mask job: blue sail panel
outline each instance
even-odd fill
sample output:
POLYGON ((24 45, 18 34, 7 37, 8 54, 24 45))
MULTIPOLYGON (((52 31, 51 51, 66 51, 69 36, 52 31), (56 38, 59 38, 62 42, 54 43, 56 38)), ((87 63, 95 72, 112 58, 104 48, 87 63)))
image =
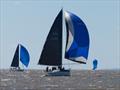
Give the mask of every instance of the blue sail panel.
POLYGON ((73 60, 72 61, 76 60, 77 57, 84 57, 87 61, 88 56, 89 46, 89 36, 87 28, 83 21, 77 16, 69 12, 66 12, 67 14, 65 18, 67 28, 67 32, 70 32, 68 31, 70 31, 72 35, 72 39, 71 36, 68 34, 70 33, 67 33, 67 40, 68 38, 67 42, 66 47, 69 47, 69 49, 66 49, 65 56, 66 59, 70 59, 70 61, 72 57, 73 60), (69 42, 71 38, 72 41, 73 39, 72 44, 68 44, 72 42, 69 42), (67 46, 70 45, 72 46, 67 46))
POLYGON ((24 46, 20 45, 21 46, 20 51, 20 60, 27 68, 30 60, 30 57, 28 52, 26 48, 24 46))
POLYGON ((65 58, 69 59, 70 58, 83 57, 86 59, 87 59, 88 55, 88 49, 90 48, 86 47, 79 47, 81 48, 69 49, 70 50, 66 52, 65 57, 65 58))

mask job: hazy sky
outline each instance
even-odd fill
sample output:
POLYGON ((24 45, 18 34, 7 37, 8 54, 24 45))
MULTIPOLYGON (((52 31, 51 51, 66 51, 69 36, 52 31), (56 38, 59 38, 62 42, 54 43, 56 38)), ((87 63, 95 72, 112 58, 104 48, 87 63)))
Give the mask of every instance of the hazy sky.
MULTIPOLYGON (((9 68, 11 64, 17 45, 20 43, 25 46, 28 50, 30 54, 30 63, 28 68, 32 69, 32 68, 36 69, 43 68, 39 65, 37 65, 41 52, 43 46, 46 39, 48 33, 55 18, 61 9, 62 8, 75 14, 81 18, 83 20, 87 27, 90 35, 90 50, 88 60, 86 65, 75 64, 71 64, 70 67, 73 69, 91 69, 92 67, 92 62, 95 58, 99 60, 98 69, 120 69, 120 43, 120 11, 120 1, 118 0, 0 0, 0 68, 9 68)), ((64 59, 64 63, 74 63, 64 59)), ((67 68, 70 65, 66 65, 67 68)), ((64 24, 64 28, 65 30, 65 26, 64 24)))

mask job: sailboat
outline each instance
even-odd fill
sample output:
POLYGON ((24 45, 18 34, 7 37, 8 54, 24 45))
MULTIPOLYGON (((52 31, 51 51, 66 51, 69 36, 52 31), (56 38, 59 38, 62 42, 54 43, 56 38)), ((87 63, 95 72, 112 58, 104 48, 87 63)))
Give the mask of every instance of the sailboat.
POLYGON ((91 70, 96 70, 98 65, 98 61, 99 60, 95 59, 93 61, 93 69, 91 70))
POLYGON ((28 51, 27 50, 23 45, 19 44, 18 45, 17 47, 12 61, 10 70, 15 71, 24 71, 24 69, 21 69, 20 66, 20 62, 21 62, 23 66, 28 67, 29 61, 30 61, 30 57, 28 51))
POLYGON ((82 20, 77 16, 74 14, 70 12, 66 11, 64 11, 64 13, 62 8, 61 10, 55 19, 53 24, 48 35, 44 45, 43 48, 38 64, 41 65, 43 65, 52 66, 52 70, 49 70, 49 67, 46 68, 46 71, 47 75, 57 76, 61 75, 65 76, 70 75, 70 73, 71 69, 65 69, 63 66, 62 68, 63 63, 62 62, 62 58, 63 38, 63 19, 65 20, 66 30, 66 42, 64 58, 68 60, 82 64, 86 64, 87 58, 88 58, 89 46, 89 34, 86 26, 82 20))

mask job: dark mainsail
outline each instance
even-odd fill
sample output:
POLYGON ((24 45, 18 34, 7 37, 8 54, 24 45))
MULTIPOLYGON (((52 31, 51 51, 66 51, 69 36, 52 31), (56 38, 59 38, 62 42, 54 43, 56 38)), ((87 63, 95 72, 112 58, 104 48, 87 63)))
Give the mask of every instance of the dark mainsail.
POLYGON ((38 64, 46 65, 57 66, 62 65, 62 17, 63 13, 62 15, 62 9, 57 16, 52 26, 48 35, 44 46, 42 51, 41 56, 39 60, 38 64))
POLYGON ((11 62, 11 67, 18 67, 19 65, 19 45, 18 45, 15 52, 12 63, 11 62))

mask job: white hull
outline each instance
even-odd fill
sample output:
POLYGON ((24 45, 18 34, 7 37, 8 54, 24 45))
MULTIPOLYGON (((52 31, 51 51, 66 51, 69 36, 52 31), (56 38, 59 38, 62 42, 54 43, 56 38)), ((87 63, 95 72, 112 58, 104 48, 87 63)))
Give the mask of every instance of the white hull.
POLYGON ((60 70, 56 70, 54 71, 50 71, 46 72, 46 76, 70 76, 71 73, 70 70, 58 71, 60 70))
POLYGON ((10 68, 10 71, 24 71, 24 69, 12 68, 10 68))

